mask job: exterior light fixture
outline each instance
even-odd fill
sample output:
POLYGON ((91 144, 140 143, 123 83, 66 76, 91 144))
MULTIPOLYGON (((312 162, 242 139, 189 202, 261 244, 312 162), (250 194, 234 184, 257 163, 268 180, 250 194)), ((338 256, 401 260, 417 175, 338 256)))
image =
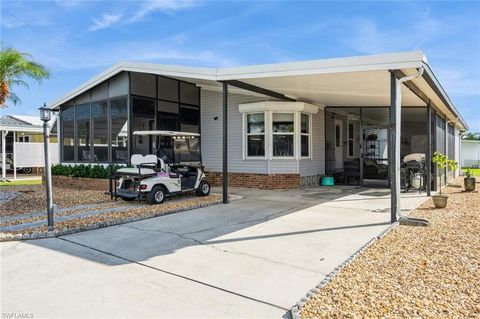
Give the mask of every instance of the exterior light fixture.
POLYGON ((47 108, 45 103, 44 106, 40 108, 39 107, 40 113, 40 118, 43 122, 47 122, 51 120, 51 113, 52 113, 51 109, 47 108))

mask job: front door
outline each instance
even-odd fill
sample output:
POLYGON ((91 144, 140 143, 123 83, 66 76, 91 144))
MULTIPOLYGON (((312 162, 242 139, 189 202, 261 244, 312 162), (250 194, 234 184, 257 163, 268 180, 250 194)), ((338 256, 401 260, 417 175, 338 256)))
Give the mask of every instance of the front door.
POLYGON ((341 120, 335 120, 335 165, 336 169, 342 169, 344 160, 343 157, 343 135, 342 137, 343 131, 343 121, 341 120))

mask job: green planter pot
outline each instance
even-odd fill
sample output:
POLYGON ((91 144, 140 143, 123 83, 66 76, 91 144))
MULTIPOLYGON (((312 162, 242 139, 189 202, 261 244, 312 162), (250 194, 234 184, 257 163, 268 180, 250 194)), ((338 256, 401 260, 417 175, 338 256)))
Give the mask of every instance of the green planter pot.
POLYGON ((469 191, 474 191, 475 189, 476 180, 475 177, 472 177, 468 178, 464 178, 464 184, 465 190, 471 192, 469 191))
POLYGON ((433 195, 432 198, 435 208, 444 208, 447 206, 448 196, 444 195, 433 195))

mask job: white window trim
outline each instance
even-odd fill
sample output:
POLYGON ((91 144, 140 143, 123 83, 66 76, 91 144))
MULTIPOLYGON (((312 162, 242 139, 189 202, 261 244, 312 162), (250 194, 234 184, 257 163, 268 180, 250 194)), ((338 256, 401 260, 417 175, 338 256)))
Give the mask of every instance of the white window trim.
POLYGON ((299 114, 299 135, 299 155, 300 159, 313 159, 312 154, 312 114, 307 113, 303 112, 298 112, 299 114), (308 136, 308 155, 306 156, 302 156, 301 153, 301 136, 308 136), (308 124, 309 130, 308 128, 308 133, 302 133, 301 130, 301 115, 304 114, 308 116, 308 124))
POLYGON ((319 106, 301 102, 266 101, 260 102, 244 104, 239 104, 239 110, 242 114, 242 160, 304 160, 313 159, 313 132, 312 128, 313 114, 317 114, 319 108, 323 110, 324 106, 319 106), (257 114, 264 113, 265 127, 265 156, 248 156, 247 133, 247 114, 257 114), (273 135, 294 135, 294 152, 293 156, 273 156, 273 135), (294 132, 290 133, 272 133, 273 119, 273 113, 289 113, 294 115, 294 132), (308 135, 309 139, 309 156, 301 156, 301 135, 308 135), (300 133, 301 125, 301 114, 309 115, 309 133, 300 133))
POLYGON ((31 142, 32 138, 32 136, 30 135, 20 135, 19 138, 19 142, 22 143, 27 143, 31 142), (28 141, 25 141, 26 138, 28 138, 28 141))
POLYGON ((242 114, 242 125, 243 147, 243 160, 263 160, 267 158, 267 116, 266 112, 250 112, 242 114), (264 135, 264 156, 248 156, 248 135, 264 135), (247 118, 251 114, 264 114, 264 124, 265 128, 263 133, 248 133, 247 118))
POLYGON ((271 114, 269 123, 271 140, 269 144, 270 152, 270 159, 275 160, 281 160, 285 159, 287 160, 298 159, 297 148, 298 145, 297 140, 298 138, 296 134, 298 130, 297 113, 299 112, 285 111, 271 111, 270 114, 271 114), (273 156, 273 135, 289 135, 293 136, 293 156, 273 156), (273 113, 282 114, 292 114, 293 116, 294 128, 293 132, 273 132, 273 113))

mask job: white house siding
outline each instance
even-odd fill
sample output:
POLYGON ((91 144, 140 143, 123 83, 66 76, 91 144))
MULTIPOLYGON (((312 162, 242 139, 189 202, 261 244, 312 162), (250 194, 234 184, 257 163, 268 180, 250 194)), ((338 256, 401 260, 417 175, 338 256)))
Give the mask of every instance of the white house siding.
POLYGON ((324 129, 325 121, 325 114, 323 109, 319 109, 318 113, 312 116, 312 159, 304 159, 300 160, 299 167, 299 172, 301 176, 317 176, 325 173, 325 127, 324 129))
POLYGON ((480 167, 480 141, 464 140, 462 141, 461 142, 461 166, 464 167, 480 167))
MULTIPOLYGON (((299 174, 302 176, 316 176, 320 173, 324 173, 324 114, 322 109, 312 119, 312 142, 313 160, 302 160, 298 161, 293 159, 261 160, 243 160, 242 147, 243 136, 242 127, 242 115, 239 111, 238 106, 240 104, 264 101, 265 98, 232 93, 229 93, 228 100, 228 172, 237 173, 278 174, 299 174)), ((207 171, 216 172, 222 172, 222 92, 210 91, 202 89, 201 94, 201 109, 202 161, 207 171), (214 120, 215 116, 219 119, 214 120)))
POLYGON ((455 128, 454 133, 455 152, 455 160, 459 165, 455 174, 457 176, 459 175, 461 167, 460 158, 460 132, 458 128, 455 128))
MULTIPOLYGON (((216 172, 222 172, 222 167, 223 150, 222 145, 222 92, 210 91, 203 89, 201 91, 201 137, 202 161, 207 171, 216 172), (215 116, 219 119, 214 120, 215 116)), ((268 166, 266 160, 243 160, 242 155, 242 115, 238 109, 238 104, 263 101, 266 99, 260 97, 229 93, 228 98, 228 167, 229 172, 238 173, 249 173, 268 174, 268 166)), ((279 171, 279 167, 275 165, 274 171, 279 171)))

